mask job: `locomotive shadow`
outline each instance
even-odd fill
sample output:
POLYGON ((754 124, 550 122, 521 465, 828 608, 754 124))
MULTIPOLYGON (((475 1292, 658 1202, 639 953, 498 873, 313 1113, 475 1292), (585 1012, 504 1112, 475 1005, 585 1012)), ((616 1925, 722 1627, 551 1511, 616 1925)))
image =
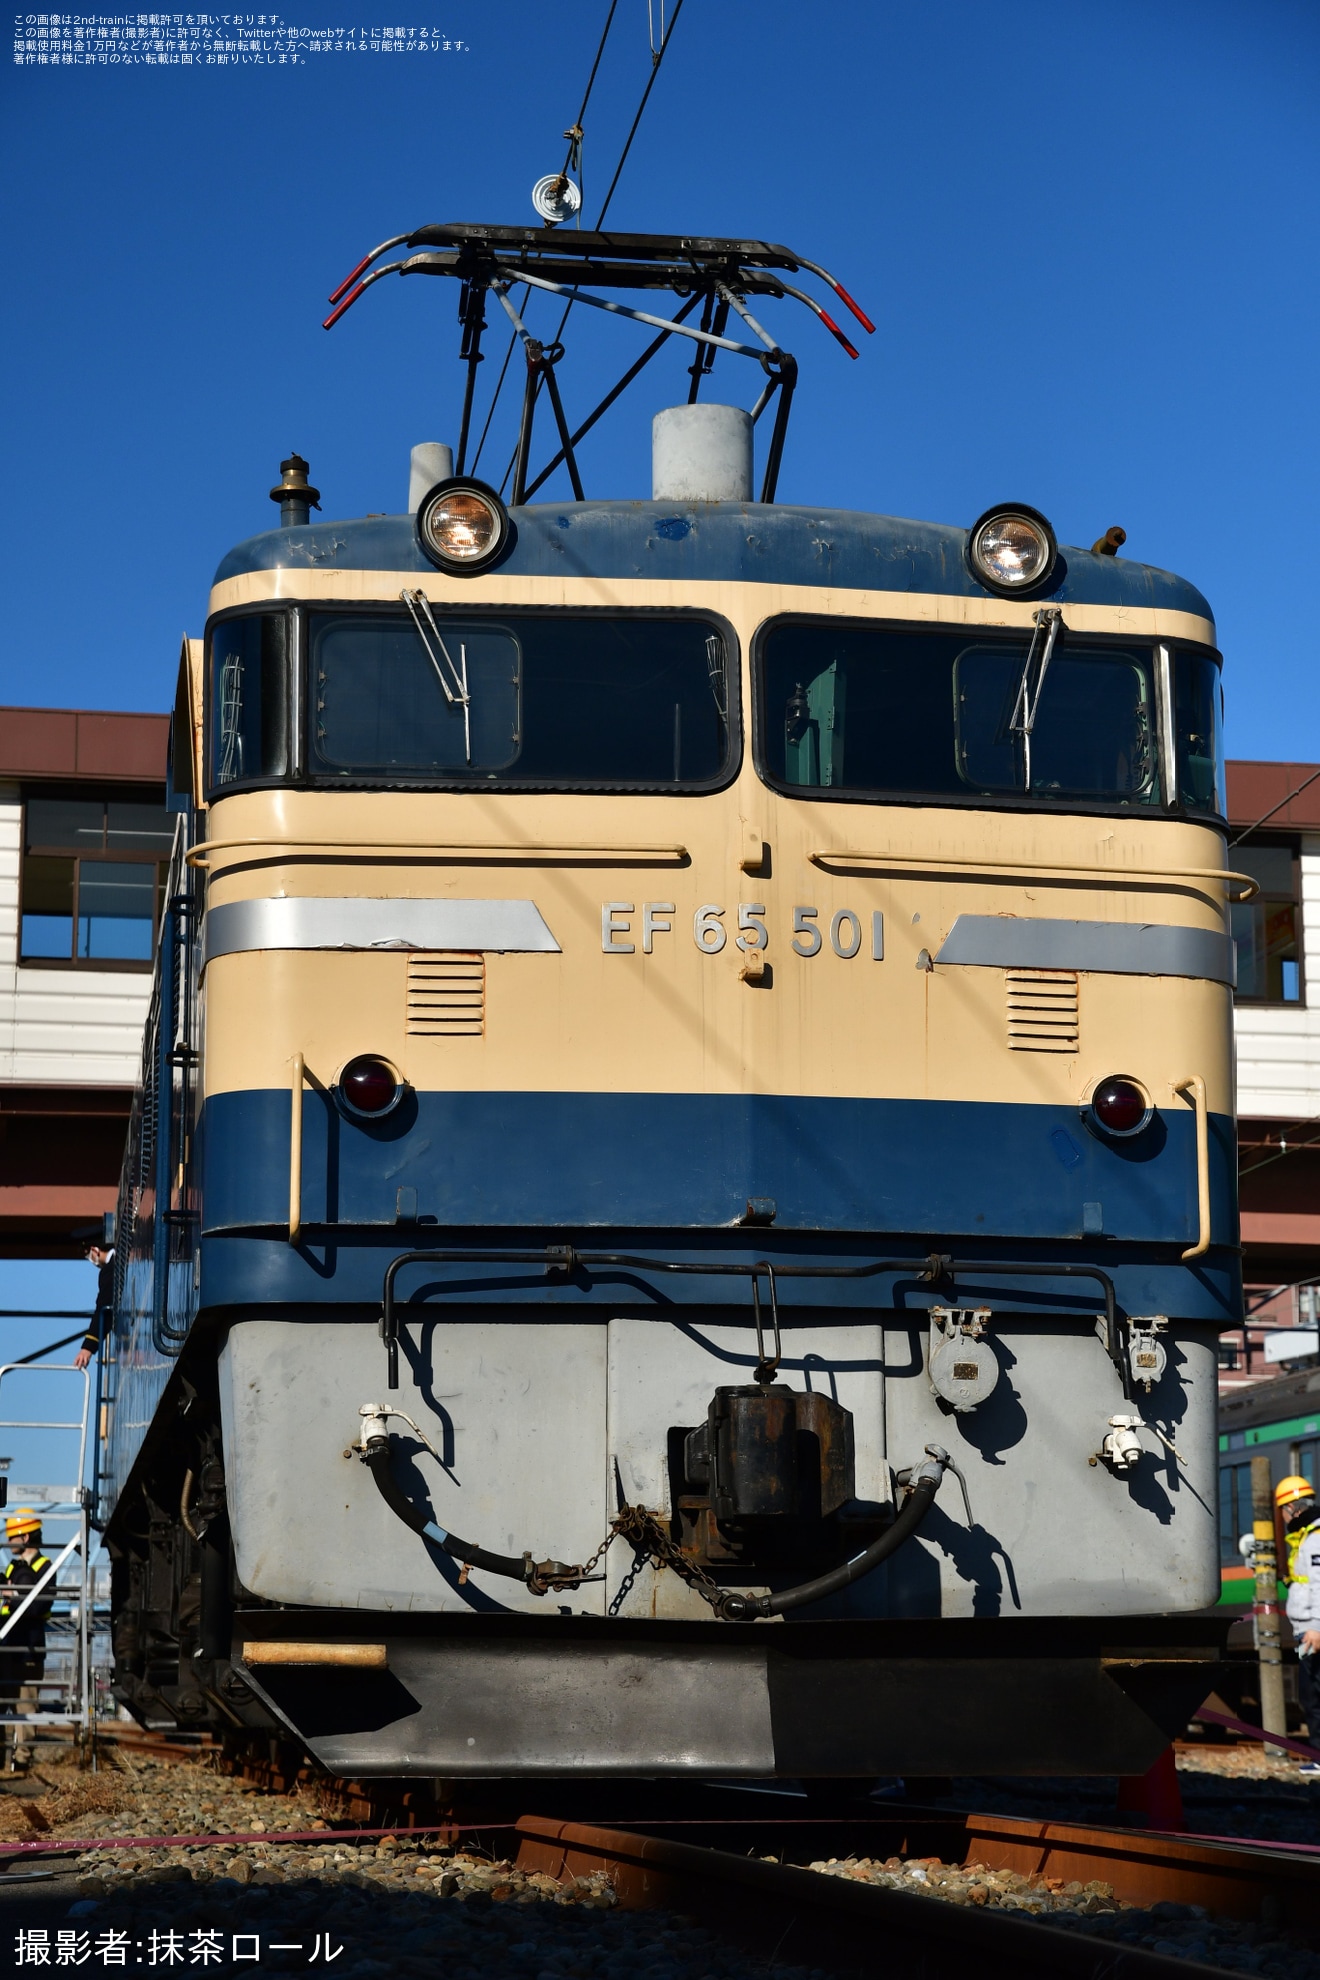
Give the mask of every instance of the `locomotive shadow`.
MULTIPOLYGON (((470 1580, 462 1581, 462 1567, 439 1543, 424 1535, 419 1535, 431 1563, 447 1586, 475 1612, 485 1614, 509 1614, 514 1612, 470 1580)), ((408 1500, 432 1520, 436 1518, 427 1479, 418 1462, 425 1448, 418 1440, 401 1432, 392 1438, 395 1459, 393 1474, 395 1481, 408 1500)), ((448 1459, 444 1468, 452 1483, 461 1489, 461 1482, 451 1470, 453 1439, 452 1419, 436 1404, 446 1428, 442 1447, 448 1459)))
POLYGON ((1017 1366, 1018 1358, 1003 1338, 992 1333, 985 1340, 1000 1367, 1000 1377, 989 1397, 973 1410, 959 1412, 942 1397, 934 1398, 940 1410, 963 1440, 989 1465, 1002 1466, 1004 1461, 1000 1454, 1022 1442, 1028 1430, 1028 1418, 1019 1393, 1009 1378, 1009 1371, 1017 1366))
MULTIPOLYGON (((1188 1478, 1180 1460, 1162 1444, 1154 1451, 1146 1450, 1129 1475, 1128 1486, 1133 1503, 1154 1516, 1163 1525, 1171 1524, 1176 1514, 1175 1499, 1184 1490, 1214 1517, 1214 1509, 1188 1478)), ((1186 1367, 1188 1357, 1176 1341, 1166 1334, 1162 1337, 1167 1353, 1166 1371, 1147 1395, 1142 1391, 1131 1406, 1148 1424, 1156 1425, 1176 1444, 1178 1427, 1189 1412, 1186 1383, 1175 1371, 1186 1367)))
POLYGON ((919 1538, 925 1545, 907 1545, 887 1563, 883 1612, 889 1616, 907 1618, 937 1618, 943 1614, 940 1567, 934 1548, 951 1561, 960 1579, 972 1585, 972 1616, 991 1619, 1004 1613, 1006 1593, 1012 1608, 1021 1611, 1022 1604, 1012 1560, 997 1536, 978 1524, 970 1529, 936 1503, 922 1522, 919 1538))

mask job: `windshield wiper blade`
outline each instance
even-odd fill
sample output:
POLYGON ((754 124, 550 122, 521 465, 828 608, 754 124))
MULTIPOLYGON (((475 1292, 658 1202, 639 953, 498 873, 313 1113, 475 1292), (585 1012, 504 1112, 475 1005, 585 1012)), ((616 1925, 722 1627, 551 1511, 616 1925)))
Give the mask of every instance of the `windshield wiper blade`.
POLYGON ((1031 789, 1031 741, 1045 680, 1062 624, 1061 608, 1047 606, 1033 614, 1034 627, 1031 641, 1019 682, 1012 714, 1008 726, 1010 734, 1020 736, 1023 742, 1025 789, 1031 789), (1043 637, 1043 645, 1033 680, 1033 666, 1043 637))
POLYGON ((461 707, 463 714, 465 742, 465 763, 471 765, 470 714, 470 699, 467 677, 465 642, 460 642, 458 667, 454 663, 434 618, 429 601, 421 588, 411 594, 406 588, 400 594, 409 611, 426 654, 432 665, 449 705, 461 707), (434 637, 440 659, 432 648, 430 635, 434 637))

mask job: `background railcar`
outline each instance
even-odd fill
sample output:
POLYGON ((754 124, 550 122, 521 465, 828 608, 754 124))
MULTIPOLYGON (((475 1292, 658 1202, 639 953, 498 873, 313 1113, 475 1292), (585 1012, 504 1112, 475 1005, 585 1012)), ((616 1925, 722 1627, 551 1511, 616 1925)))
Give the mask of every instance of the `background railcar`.
MULTIPOLYGON (((1217 1649, 1216 1335, 1239 1320, 1225 848, 1219 792, 1219 662, 1208 604, 1189 583, 1108 551, 1062 550, 1035 512, 1010 504, 967 531, 865 514, 752 500, 748 416, 701 404, 661 413, 651 501, 528 504, 443 472, 402 517, 311 523, 303 462, 286 462, 281 526, 230 551, 181 666, 171 776, 182 818, 121 1213, 121 1284, 107 1411, 118 1691, 145 1718, 290 1728, 337 1771, 448 1775, 562 1771, 857 1775, 1007 1768, 1142 1771, 1211 1686, 1217 1649)), ((757 243, 701 243, 713 286, 757 295, 757 243)), ((499 290, 488 230, 467 230, 461 275, 499 290)), ((672 250, 632 236, 629 267, 672 250)))

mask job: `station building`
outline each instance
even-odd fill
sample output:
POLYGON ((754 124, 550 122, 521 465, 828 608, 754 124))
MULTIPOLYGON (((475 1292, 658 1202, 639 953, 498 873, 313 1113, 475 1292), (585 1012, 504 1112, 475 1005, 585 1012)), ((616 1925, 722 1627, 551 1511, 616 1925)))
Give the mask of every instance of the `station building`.
POLYGON ((175 821, 164 802, 169 717, 148 714, 0 707, 0 1256, 77 1257, 114 1207, 132 1094, 138 1071, 159 908, 175 821))
POLYGON ((1226 1393, 1266 1379, 1320 1365, 1316 1352, 1320 1291, 1320 764, 1232 760, 1227 766, 1230 866, 1258 881, 1257 897, 1231 910, 1238 957, 1236 1021, 1241 1216, 1247 1323, 1240 1332, 1225 1337, 1221 1349, 1221 1390, 1226 1393))

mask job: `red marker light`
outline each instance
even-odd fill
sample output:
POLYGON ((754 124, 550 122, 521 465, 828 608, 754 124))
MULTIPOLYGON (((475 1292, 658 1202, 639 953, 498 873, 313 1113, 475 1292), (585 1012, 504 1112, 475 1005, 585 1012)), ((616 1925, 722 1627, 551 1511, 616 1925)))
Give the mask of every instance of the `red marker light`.
POLYGON ((356 1058, 345 1067, 339 1082, 340 1093, 349 1110, 363 1115, 375 1117, 384 1114, 396 1103, 401 1089, 395 1070, 384 1060, 374 1055, 363 1055, 356 1058))
POLYGON ((1100 1082, 1091 1096, 1090 1109, 1097 1124, 1109 1134, 1119 1136, 1133 1135, 1146 1124, 1152 1110, 1145 1094, 1135 1082, 1128 1078, 1112 1076, 1100 1082))

